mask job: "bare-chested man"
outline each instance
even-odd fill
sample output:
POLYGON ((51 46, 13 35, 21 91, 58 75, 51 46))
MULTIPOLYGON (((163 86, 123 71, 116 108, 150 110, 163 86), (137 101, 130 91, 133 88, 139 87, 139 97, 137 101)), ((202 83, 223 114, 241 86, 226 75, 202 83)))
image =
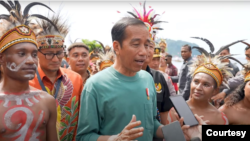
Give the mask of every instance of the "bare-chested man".
MULTIPOLYGON (((218 58, 216 57, 209 59, 207 55, 206 57, 205 55, 203 56, 207 58, 206 59, 202 59, 202 58, 195 60, 190 69, 190 71, 193 77, 191 83, 190 97, 187 103, 194 114, 196 114, 204 116, 204 120, 208 120, 210 122, 207 124, 216 125, 224 125, 228 124, 228 122, 227 118, 223 112, 221 112, 209 102, 209 101, 213 95, 217 94, 219 90, 219 88, 222 84, 222 82, 226 82, 229 77, 230 72, 227 72, 229 68, 225 65, 227 64, 222 64, 218 58)), ((173 115, 175 111, 173 107, 169 113, 168 121, 172 122, 175 120, 173 115)))
POLYGON ((56 121, 57 117, 56 112, 56 102, 53 97, 44 92, 29 86, 29 80, 34 78, 38 62, 37 53, 37 44, 35 34, 28 26, 27 18, 29 9, 33 6, 38 4, 45 6, 43 3, 30 3, 24 10, 24 16, 21 12, 21 6, 18 1, 12 2, 8 1, 9 4, 1 0, 0 4, 4 6, 10 12, 10 16, 0 16, 4 19, 4 23, 0 22, 1 31, 0 32, 0 59, 2 78, 0 85, 0 141, 5 141, 58 141, 56 130, 56 121), (14 12, 16 16, 12 16, 14 12))
POLYGON ((29 80, 34 78, 38 61, 37 56, 37 48, 35 44, 29 43, 19 43, 12 46, 0 54, 0 62, 3 67, 3 78, 2 82, 0 86, 0 120, 1 118, 0 127, 0 141, 19 140, 26 141, 30 140, 51 141, 57 141, 56 126, 56 102, 54 98, 46 93, 42 91, 29 86, 29 80))
POLYGON ((248 68, 244 70, 244 83, 239 86, 236 90, 225 99, 225 103, 219 110, 225 113, 228 119, 230 125, 250 125, 250 83, 250 71, 249 73, 250 67, 249 69, 250 63, 248 63, 247 67, 248 68))

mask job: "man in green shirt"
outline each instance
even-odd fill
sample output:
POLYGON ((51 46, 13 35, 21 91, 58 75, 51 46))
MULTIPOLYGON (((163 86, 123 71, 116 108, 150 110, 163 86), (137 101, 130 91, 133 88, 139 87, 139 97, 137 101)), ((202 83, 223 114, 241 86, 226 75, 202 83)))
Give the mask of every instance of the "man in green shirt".
POLYGON ((81 141, 130 141, 135 139, 139 141, 152 141, 153 137, 164 138, 161 129, 163 126, 156 119, 157 112, 156 103, 156 92, 153 78, 148 72, 141 70, 142 67, 147 56, 147 51, 150 41, 150 37, 147 28, 143 22, 137 19, 128 17, 120 20, 114 25, 111 32, 113 43, 113 48, 116 54, 116 59, 114 65, 96 74, 89 79, 88 80, 85 85, 81 97, 81 102, 78 125, 76 140, 81 141))

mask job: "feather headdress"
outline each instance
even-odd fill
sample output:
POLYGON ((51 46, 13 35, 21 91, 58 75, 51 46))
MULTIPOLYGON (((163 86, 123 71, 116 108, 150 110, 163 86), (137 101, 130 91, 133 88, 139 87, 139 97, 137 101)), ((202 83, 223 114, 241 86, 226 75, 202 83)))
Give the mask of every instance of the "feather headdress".
POLYGON ((202 55, 203 52, 206 56, 210 56, 213 57, 220 54, 220 52, 224 50, 237 43, 244 41, 245 40, 239 40, 231 43, 227 45, 223 46, 217 51, 214 53, 213 54, 214 50, 214 47, 212 43, 207 39, 199 37, 190 37, 192 38, 199 39, 207 43, 205 44, 208 44, 210 49, 210 52, 206 51, 203 47, 196 47, 198 46, 191 47, 198 50, 202 55))
POLYGON ((115 56, 115 54, 111 51, 109 51, 105 53, 102 52, 98 53, 99 57, 99 58, 96 63, 98 71, 100 71, 107 67, 109 67, 114 64, 115 56))
POLYGON ((160 43, 159 41, 159 46, 162 46, 167 47, 167 43, 165 39, 161 39, 160 43))
POLYGON ((241 65, 243 68, 241 72, 241 73, 244 77, 244 82, 246 82, 250 80, 250 62, 247 63, 243 65, 242 63, 241 65))
POLYGON ((103 50, 103 52, 99 52, 98 55, 99 58, 96 62, 97 67, 98 71, 100 71, 104 69, 105 67, 109 67, 114 64, 114 61, 115 55, 112 50, 108 51, 106 51, 104 46, 103 43, 97 40, 94 41, 96 41, 102 46, 103 50))
MULTIPOLYGON (((222 76, 221 83, 219 82, 217 82, 218 86, 220 86, 222 84, 228 87, 227 82, 227 80, 231 77, 233 77, 232 73, 228 70, 232 69, 228 67, 228 63, 224 63, 221 61, 225 59, 229 59, 233 60, 242 65, 242 63, 238 60, 236 58, 232 57, 234 55, 220 56, 219 57, 220 52, 226 49, 235 44, 244 41, 242 40, 236 41, 230 44, 226 45, 222 47, 215 53, 213 53, 214 51, 214 47, 212 43, 208 40, 204 38, 197 37, 193 37, 191 38, 200 39, 204 41, 208 44, 210 48, 210 52, 206 51, 204 48, 200 47, 192 47, 192 49, 196 49, 202 54, 201 57, 198 57, 194 64, 192 66, 192 72, 194 72, 194 68, 195 70, 198 66, 196 65, 203 65, 209 63, 209 64, 213 64, 221 73, 221 78, 222 76)), ((216 81, 215 77, 214 78, 216 81)))
MULTIPOLYGON (((156 19, 161 15, 159 14, 155 14, 155 10, 150 7, 152 6, 149 6, 149 10, 147 12, 146 7, 146 2, 145 0, 142 7, 141 2, 140 5, 140 9, 136 9, 136 8, 132 6, 133 7, 133 11, 132 12, 128 11, 127 13, 134 17, 135 18, 140 20, 144 22, 148 29, 150 33, 151 39, 154 40, 155 40, 155 36, 158 30, 163 30, 163 28, 160 28, 159 23, 168 23, 165 21, 160 21, 156 19)), ((161 13, 163 14, 166 12, 161 13)), ((120 13, 119 10, 118 13, 120 13)))
POLYGON ((38 26, 41 28, 38 30, 33 29, 36 34, 37 38, 37 42, 39 46, 39 49, 52 48, 63 48, 65 47, 64 43, 64 39, 68 33, 69 31, 69 25, 66 24, 66 20, 63 21, 61 16, 59 14, 55 14, 50 18, 48 19, 51 21, 45 20, 41 20, 39 19, 37 20, 38 26))
POLYGON ((190 73, 192 77, 196 74, 202 72, 200 73, 205 73, 213 77, 217 84, 217 87, 219 87, 222 85, 228 87, 227 82, 229 78, 233 77, 232 73, 230 71, 231 68, 228 67, 228 63, 226 62, 222 62, 223 59, 219 56, 218 55, 214 57, 208 56, 204 54, 202 54, 202 55, 193 60, 193 62, 190 66, 190 73))
POLYGON ((29 4, 25 7, 23 13, 21 10, 21 5, 17 0, 13 2, 9 0, 7 2, 1 1, 0 0, 0 4, 6 8, 9 12, 9 15, 3 14, 0 15, 0 19, 2 19, 2 21, 0 24, 0 30, 1 28, 0 35, 0 52, 2 52, 11 46, 12 46, 18 43, 24 42, 28 42, 33 43, 37 45, 35 34, 33 32, 28 26, 31 18, 34 17, 38 17, 45 20, 49 20, 47 18, 41 15, 37 14, 29 15, 29 11, 33 6, 37 5, 41 5, 51 10, 52 9, 47 6, 39 2, 33 2, 29 4))
POLYGON ((227 106, 231 106, 237 103, 243 99, 245 95, 245 91, 244 90, 245 86, 244 84, 248 81, 250 80, 250 62, 246 63, 245 65, 241 64, 243 68, 241 72, 244 78, 244 82, 246 82, 238 86, 239 87, 235 89, 237 90, 235 90, 227 97, 226 97, 225 101, 225 105, 227 106))

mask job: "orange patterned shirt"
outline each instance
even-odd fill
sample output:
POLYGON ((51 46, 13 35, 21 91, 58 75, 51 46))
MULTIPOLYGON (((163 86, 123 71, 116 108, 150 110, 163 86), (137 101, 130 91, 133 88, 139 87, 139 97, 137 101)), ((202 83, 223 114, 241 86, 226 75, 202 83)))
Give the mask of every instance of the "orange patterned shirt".
MULTIPOLYGON (((48 93, 52 95, 53 96, 55 95, 56 83, 59 78, 62 77, 60 88, 57 95, 56 99, 57 105, 57 125, 56 123, 59 139, 60 137, 60 141, 70 141, 75 140, 76 133, 78 120, 80 100, 80 96, 83 88, 83 81, 80 75, 70 70, 64 68, 60 68, 56 79, 54 83, 52 83, 49 79, 44 73, 42 69, 38 65, 38 71, 41 79, 48 93)), ((38 89, 42 90, 42 88, 39 83, 38 79, 36 74, 34 79, 29 82, 30 85, 38 89)))

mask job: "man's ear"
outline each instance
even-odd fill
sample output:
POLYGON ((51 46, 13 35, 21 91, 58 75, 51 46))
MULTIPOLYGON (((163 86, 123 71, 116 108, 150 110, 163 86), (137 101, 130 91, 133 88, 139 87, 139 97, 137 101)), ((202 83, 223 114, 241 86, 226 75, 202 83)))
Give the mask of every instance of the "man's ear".
POLYGON ((121 48, 121 46, 119 42, 117 41, 113 41, 113 49, 116 55, 119 55, 121 48))

